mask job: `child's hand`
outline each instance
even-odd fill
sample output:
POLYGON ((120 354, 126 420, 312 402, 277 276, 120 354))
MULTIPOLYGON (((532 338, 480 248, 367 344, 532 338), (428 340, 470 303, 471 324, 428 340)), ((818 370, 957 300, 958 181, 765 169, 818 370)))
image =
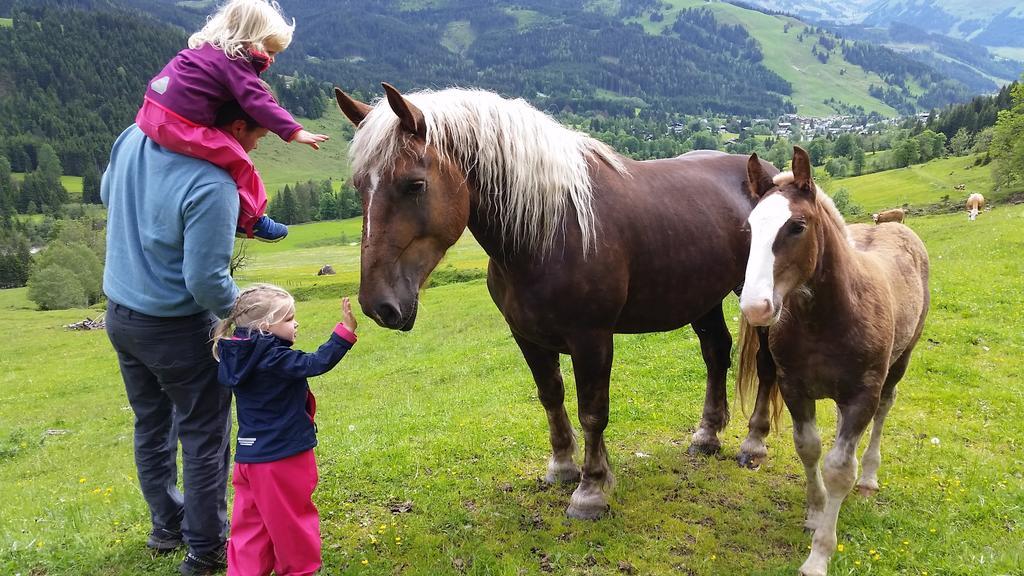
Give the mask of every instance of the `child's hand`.
POLYGON ((319 149, 319 143, 329 140, 329 136, 322 134, 314 134, 302 129, 297 132, 291 141, 308 145, 317 150, 319 149))
POLYGON ((357 321, 352 311, 350 300, 347 296, 342 299, 342 315, 343 319, 342 324, 349 330, 354 333, 357 327, 357 321))

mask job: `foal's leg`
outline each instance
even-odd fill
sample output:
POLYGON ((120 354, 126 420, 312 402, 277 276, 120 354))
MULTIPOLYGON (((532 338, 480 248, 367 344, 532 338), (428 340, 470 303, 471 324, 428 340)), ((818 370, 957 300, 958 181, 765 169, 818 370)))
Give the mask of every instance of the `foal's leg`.
POLYGON ((539 398, 546 411, 548 422, 552 455, 549 461, 545 481, 550 484, 558 482, 576 482, 580 477, 580 469, 573 460, 576 449, 575 435, 564 407, 564 389, 562 377, 559 368, 559 353, 545 349, 514 335, 515 340, 519 346, 536 382, 539 398))
POLYGON ((813 535, 811 553, 799 570, 802 576, 822 576, 826 574, 829 561, 835 550, 837 541, 836 528, 839 512, 843 501, 853 487, 856 478, 857 466, 856 449, 860 439, 878 406, 877 396, 866 393, 839 407, 842 416, 836 442, 825 458, 823 469, 824 484, 827 491, 825 506, 813 535))
POLYGON ((818 528, 826 499, 825 486, 818 465, 821 454, 821 441, 815 419, 815 404, 813 399, 808 398, 802 397, 786 397, 786 403, 793 421, 793 435, 795 447, 804 467, 806 479, 807 508, 805 528, 812 531, 818 528))
POLYGON ((731 361, 732 338, 725 322, 721 304, 691 324, 699 339, 703 358, 707 368, 706 394, 701 422, 692 437, 692 442, 688 450, 689 454, 713 454, 719 452, 721 445, 717 434, 726 426, 729 417, 727 404, 726 377, 731 361))
POLYGON ((772 411, 771 406, 771 398, 776 385, 776 367, 768 346, 767 330, 762 328, 756 331, 760 342, 757 357, 758 389, 754 409, 748 424, 748 434, 740 446, 740 452, 737 458, 739 465, 757 470, 767 457, 767 448, 764 440, 770 432, 772 411))
POLYGON ((878 492, 879 488, 877 477, 877 472, 881 462, 880 445, 882 432, 885 420, 895 400, 897 382, 902 379, 909 362, 910 352, 906 351, 894 364, 889 371, 882 389, 880 401, 875 416, 869 443, 862 457, 862 470, 860 478, 857 483, 858 490, 862 496, 871 496, 878 492))
POLYGON ((613 342, 611 333, 581 335, 569 342, 577 389, 579 419, 584 432, 585 444, 585 457, 583 465, 581 482, 572 495, 566 514, 572 518, 595 519, 604 514, 608 507, 605 489, 611 486, 613 480, 603 435, 608 422, 609 406, 609 384, 613 353, 613 342))

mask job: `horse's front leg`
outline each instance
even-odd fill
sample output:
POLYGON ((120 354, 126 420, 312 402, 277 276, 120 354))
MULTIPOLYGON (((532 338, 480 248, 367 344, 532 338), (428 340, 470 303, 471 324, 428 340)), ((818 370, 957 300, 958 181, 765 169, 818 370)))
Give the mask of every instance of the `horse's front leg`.
POLYGON ((854 486, 858 464, 856 454, 857 445, 878 407, 877 391, 874 395, 867 393, 861 394, 852 400, 839 406, 840 419, 836 442, 825 458, 822 474, 827 495, 824 507, 821 513, 812 539, 811 552, 800 569, 800 576, 825 576, 829 562, 836 548, 837 540, 836 529, 839 511, 844 500, 854 486))
POLYGON ((717 433, 726 427, 729 418, 727 402, 726 383, 727 372, 731 362, 731 353, 732 339, 725 321, 721 303, 704 316, 693 322, 692 326, 699 339, 703 358, 707 368, 706 392, 702 417, 699 425, 692 437, 692 441, 688 450, 689 454, 703 454, 708 455, 717 453, 722 447, 717 433))
POLYGON ((613 478, 604 441, 604 431, 608 423, 609 407, 609 386, 613 352, 613 340, 610 332, 575 337, 569 343, 576 381, 579 419, 584 432, 585 444, 585 455, 580 484, 571 496, 570 504, 566 512, 569 517, 583 519, 595 519, 603 515, 608 507, 607 489, 613 484, 613 478))
POLYGON ((575 434, 564 407, 564 386, 559 367, 559 357, 558 353, 540 347, 517 336, 513 335, 535 379, 539 398, 546 411, 548 422, 552 455, 548 463, 545 481, 550 484, 558 482, 574 482, 580 479, 580 469, 573 460, 576 448, 575 434))
POLYGON ((740 465, 755 470, 767 459, 767 448, 765 439, 769 433, 775 410, 774 402, 780 401, 777 397, 776 366, 769 348, 766 328, 758 328, 756 332, 759 340, 759 346, 756 358, 756 368, 758 380, 758 389, 753 412, 748 423, 748 434, 741 445, 737 460, 740 465))

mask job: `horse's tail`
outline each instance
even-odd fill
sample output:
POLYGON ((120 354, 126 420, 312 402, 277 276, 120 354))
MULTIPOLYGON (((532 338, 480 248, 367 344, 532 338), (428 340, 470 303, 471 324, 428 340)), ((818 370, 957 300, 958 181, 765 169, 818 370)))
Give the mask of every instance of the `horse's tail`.
MULTIPOLYGON (((739 355, 736 383, 737 394, 741 409, 745 416, 749 416, 748 408, 748 398, 752 396, 757 397, 759 382, 757 367, 757 359, 760 346, 760 340, 756 327, 749 324, 741 313, 740 318, 739 341, 738 345, 739 355)), ((769 393, 770 417, 771 427, 778 433, 784 404, 777 382, 773 379, 769 393)))

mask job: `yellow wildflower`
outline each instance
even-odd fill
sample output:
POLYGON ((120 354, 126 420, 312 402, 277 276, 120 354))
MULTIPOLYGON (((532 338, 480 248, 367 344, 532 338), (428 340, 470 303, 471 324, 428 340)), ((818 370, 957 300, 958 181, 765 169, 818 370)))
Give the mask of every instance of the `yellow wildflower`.
POLYGON ((837 551, 840 552, 844 552, 845 548, 844 544, 843 543, 839 543, 837 546, 837 551))
POLYGON ((361 562, 364 565, 368 565, 368 560, 364 558, 361 562))

